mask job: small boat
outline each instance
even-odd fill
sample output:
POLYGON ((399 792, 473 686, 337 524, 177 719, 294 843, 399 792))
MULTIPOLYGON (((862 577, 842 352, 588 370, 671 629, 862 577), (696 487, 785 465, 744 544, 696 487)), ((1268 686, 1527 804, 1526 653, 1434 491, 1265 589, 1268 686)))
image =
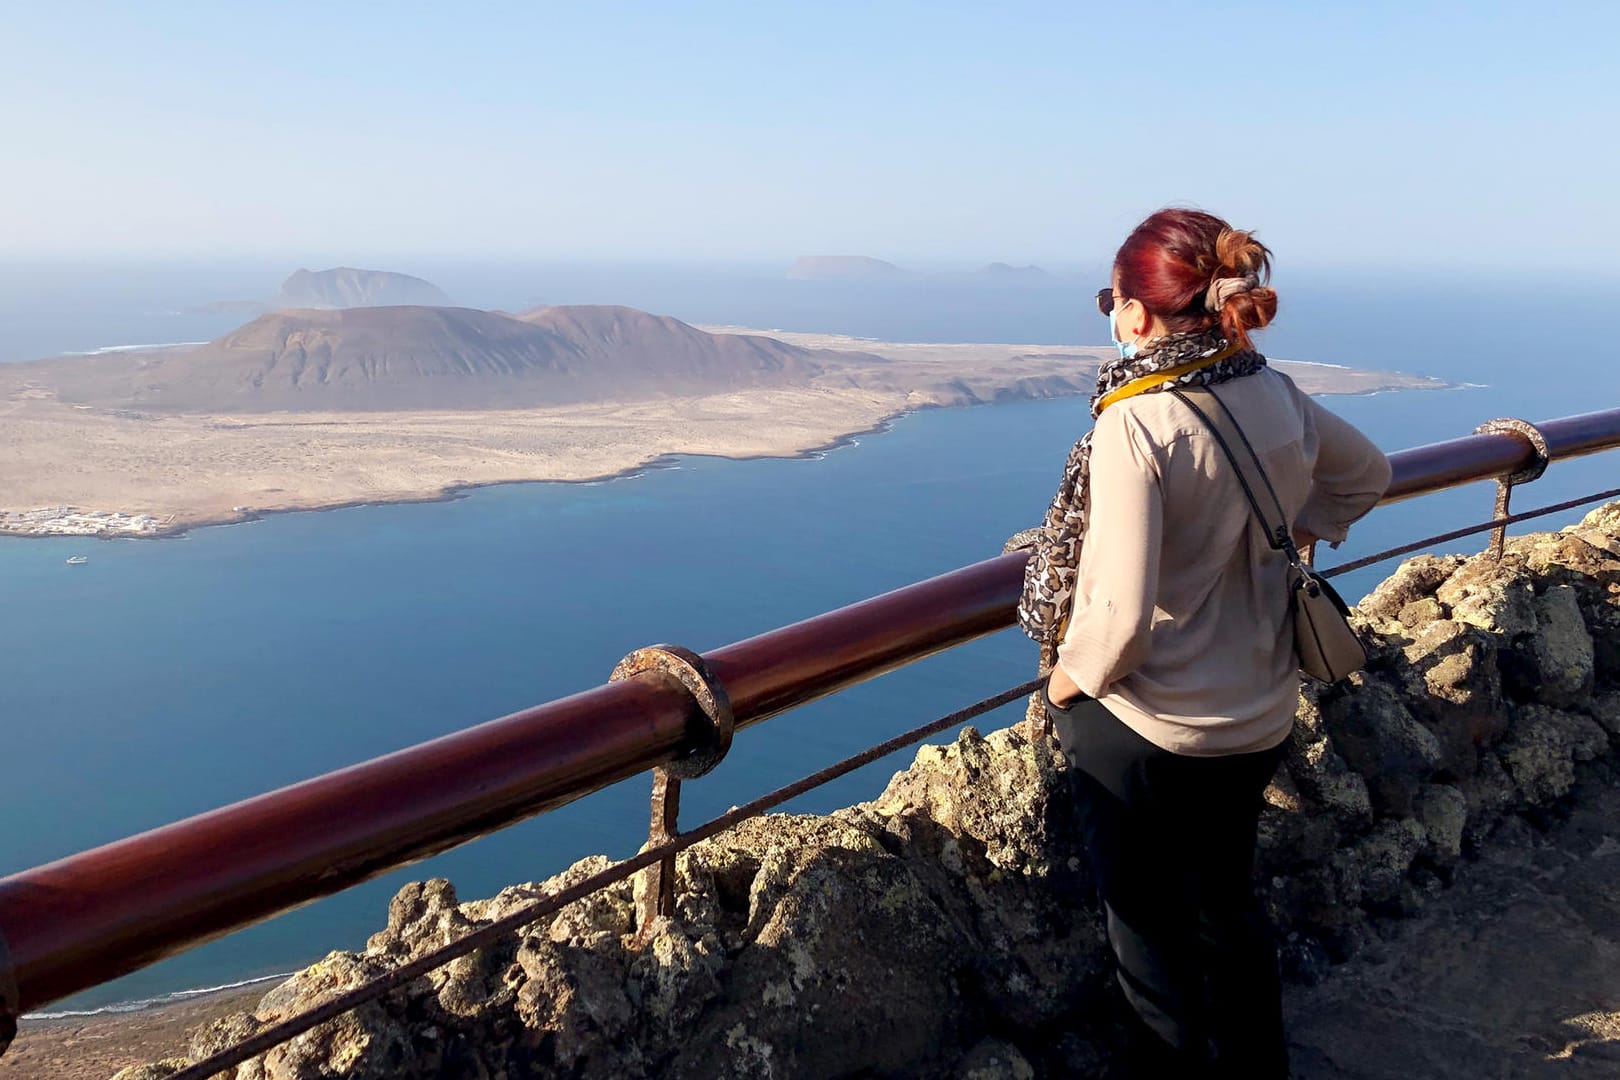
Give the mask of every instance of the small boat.
POLYGON ((71 556, 65 561, 69 565, 81 565, 88 562, 88 556, 71 556))

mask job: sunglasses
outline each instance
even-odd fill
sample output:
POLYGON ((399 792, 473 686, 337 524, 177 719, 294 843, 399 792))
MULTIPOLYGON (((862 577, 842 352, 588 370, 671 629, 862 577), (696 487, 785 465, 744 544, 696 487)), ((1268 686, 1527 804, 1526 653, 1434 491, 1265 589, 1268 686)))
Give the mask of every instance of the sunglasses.
POLYGON ((1112 287, 1100 289, 1096 295, 1096 300, 1099 311, 1102 315, 1107 316, 1113 313, 1117 303, 1129 302, 1116 297, 1112 287))

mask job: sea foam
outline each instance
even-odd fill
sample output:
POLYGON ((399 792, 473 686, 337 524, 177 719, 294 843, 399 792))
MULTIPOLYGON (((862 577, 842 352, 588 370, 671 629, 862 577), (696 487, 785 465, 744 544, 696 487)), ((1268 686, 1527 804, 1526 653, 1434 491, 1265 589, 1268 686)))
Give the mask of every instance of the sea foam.
POLYGON ((102 1015, 132 1013, 178 1003, 189 999, 252 986, 258 984, 287 979, 297 972, 285 972, 207 987, 181 990, 156 997, 116 1003, 92 1009, 31 1013, 20 1018, 25 1022, 88 1017, 102 1015))
POLYGON ((90 356, 133 351, 145 351, 207 344, 207 341, 186 341, 181 342, 134 344, 126 344, 105 346, 89 350, 69 352, 61 354, 71 356, 90 356))

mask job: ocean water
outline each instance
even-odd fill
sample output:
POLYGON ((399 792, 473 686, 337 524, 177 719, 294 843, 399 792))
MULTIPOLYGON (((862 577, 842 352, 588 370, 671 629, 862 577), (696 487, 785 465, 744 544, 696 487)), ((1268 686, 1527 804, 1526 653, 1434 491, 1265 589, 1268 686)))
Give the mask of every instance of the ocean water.
MULTIPOLYGON (((685 456, 635 477, 594 485, 529 484, 483 489, 451 502, 286 515, 166 541, 9 540, 0 543, 0 637, 8 745, 0 760, 0 807, 15 826, 0 837, 0 874, 16 870, 600 683, 626 651, 660 640, 706 649, 994 555, 1007 535, 1038 520, 1070 444, 1089 423, 1081 400, 919 412, 818 458, 737 462, 685 456)), ((1432 373, 1470 388, 1334 399, 1332 405, 1391 450, 1456 436, 1494 415, 1548 418, 1620 403, 1609 357, 1545 353, 1538 338, 1542 318, 1599 319, 1609 303, 1600 293, 1516 312, 1504 287, 1482 298, 1457 286, 1416 283, 1404 293, 1423 315, 1384 319, 1385 286, 1303 282, 1264 347, 1275 356, 1432 373)), ((647 780, 636 778, 544 816, 83 994, 57 1009, 89 1009, 293 969, 335 948, 356 948, 384 922, 387 899, 404 880, 446 875, 467 899, 552 874, 588 853, 630 854, 645 835, 647 780)), ((1020 291, 956 283, 876 292, 815 282, 798 292, 746 276, 674 281, 651 273, 622 282, 623 300, 691 319, 920 339, 1097 341, 1099 318, 1077 314, 1088 291, 1071 280, 1020 291)), ((1033 647, 1009 630, 750 729, 721 768, 683 792, 683 821, 695 822, 917 723, 1029 677, 1033 647)), ((206 338, 212 316, 175 315, 187 305, 271 291, 276 275, 256 268, 129 276, 125 267, 29 278, 58 301, 28 306, 22 272, 10 267, 8 300, 0 303, 0 355, 10 359, 129 343, 206 338)), ((1377 511, 1324 564, 1490 516, 1491 486, 1478 486, 1377 511)), ((1561 464, 1516 500, 1522 509, 1618 483, 1620 454, 1561 464)), ((822 811, 875 795, 909 750, 800 799, 794 808, 822 811)), ((509 281, 500 267, 427 275, 470 303, 501 303, 474 280, 509 281)), ((582 275, 547 289, 546 300, 610 300, 611 282, 582 275)), ((1346 592, 1359 595, 1383 574, 1368 570, 1348 578, 1346 592)), ((985 729, 1016 719, 1017 705, 980 722, 985 729)))

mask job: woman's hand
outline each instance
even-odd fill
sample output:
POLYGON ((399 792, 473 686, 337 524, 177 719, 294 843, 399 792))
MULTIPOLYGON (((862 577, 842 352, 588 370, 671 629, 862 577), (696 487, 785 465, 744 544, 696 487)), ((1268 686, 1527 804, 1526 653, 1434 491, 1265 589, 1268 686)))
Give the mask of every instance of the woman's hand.
POLYGON ((1081 689, 1060 666, 1054 666, 1049 676, 1047 694, 1053 705, 1061 708, 1065 707, 1082 694, 1081 689))

